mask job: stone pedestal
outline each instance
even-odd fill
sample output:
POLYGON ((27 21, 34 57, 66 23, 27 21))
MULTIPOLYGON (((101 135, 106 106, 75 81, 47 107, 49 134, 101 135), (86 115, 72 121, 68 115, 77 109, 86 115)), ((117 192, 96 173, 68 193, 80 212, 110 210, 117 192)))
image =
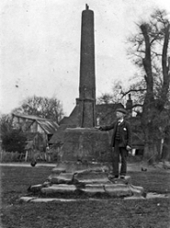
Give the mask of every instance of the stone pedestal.
POLYGON ((74 162, 78 162, 85 165, 86 164, 98 163, 103 163, 110 162, 111 160, 111 148, 109 142, 109 137, 108 132, 104 132, 97 130, 94 128, 78 128, 72 129, 67 128, 65 132, 64 139, 64 143, 63 145, 61 161, 74 162))

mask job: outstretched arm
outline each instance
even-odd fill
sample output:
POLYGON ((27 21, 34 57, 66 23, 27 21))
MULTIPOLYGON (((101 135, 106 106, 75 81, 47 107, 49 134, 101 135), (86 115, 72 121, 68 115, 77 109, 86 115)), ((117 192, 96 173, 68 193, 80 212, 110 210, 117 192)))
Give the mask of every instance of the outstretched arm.
POLYGON ((113 129, 115 126, 115 122, 110 125, 105 126, 101 126, 100 125, 99 130, 103 131, 107 131, 113 129))

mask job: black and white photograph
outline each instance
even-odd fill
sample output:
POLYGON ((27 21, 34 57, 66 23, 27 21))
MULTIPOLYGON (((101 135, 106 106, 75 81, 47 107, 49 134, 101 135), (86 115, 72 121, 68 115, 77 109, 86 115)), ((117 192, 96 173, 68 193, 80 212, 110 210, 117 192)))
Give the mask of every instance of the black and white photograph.
POLYGON ((1 0, 0 5, 0 160, 0 228, 170 228, 170 4, 168 0, 37 0, 1 0))

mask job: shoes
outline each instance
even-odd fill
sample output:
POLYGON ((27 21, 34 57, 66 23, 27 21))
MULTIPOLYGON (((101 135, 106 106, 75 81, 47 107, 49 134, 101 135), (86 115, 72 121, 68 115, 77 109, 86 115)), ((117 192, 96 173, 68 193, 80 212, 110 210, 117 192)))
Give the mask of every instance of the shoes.
POLYGON ((114 178, 118 178, 120 176, 116 175, 115 174, 114 178))
MULTIPOLYGON (((118 179, 119 177, 119 175, 114 175, 112 174, 108 176, 113 179, 118 179)), ((125 179, 125 175, 120 175, 120 179, 125 179)))
POLYGON ((118 179, 120 177, 117 175, 110 174, 108 177, 110 178, 108 179, 118 179))
POLYGON ((125 179, 125 175, 121 175, 120 178, 121 179, 125 179))

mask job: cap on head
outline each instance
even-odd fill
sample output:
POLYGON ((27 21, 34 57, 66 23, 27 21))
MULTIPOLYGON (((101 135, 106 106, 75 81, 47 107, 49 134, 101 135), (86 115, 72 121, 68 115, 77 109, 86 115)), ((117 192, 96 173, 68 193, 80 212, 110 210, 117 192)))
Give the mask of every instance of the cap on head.
POLYGON ((116 112, 120 112, 124 114, 126 114, 126 110, 123 108, 120 108, 116 109, 116 112))

